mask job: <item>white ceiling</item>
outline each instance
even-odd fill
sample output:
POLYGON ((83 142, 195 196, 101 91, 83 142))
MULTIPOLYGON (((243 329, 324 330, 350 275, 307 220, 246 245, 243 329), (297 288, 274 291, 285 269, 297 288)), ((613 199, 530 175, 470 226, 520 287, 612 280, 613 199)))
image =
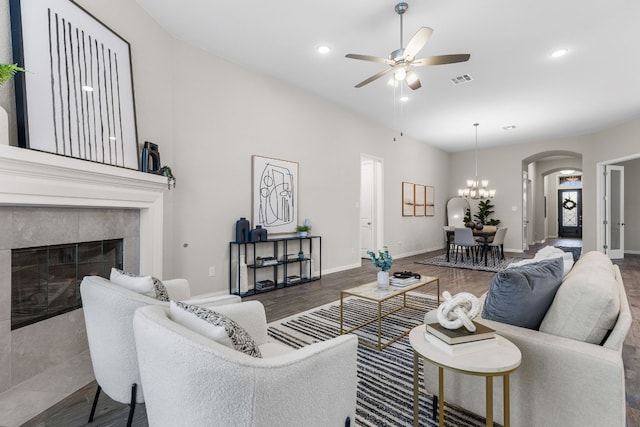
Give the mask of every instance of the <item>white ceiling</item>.
POLYGON ((407 103, 393 102, 400 94, 383 78, 356 90, 353 85, 384 69, 387 65, 344 58, 345 54, 354 53, 385 57, 400 46, 400 19, 394 11, 395 0, 324 0, 311 2, 288 0, 248 0, 235 2, 218 0, 135 0, 175 37, 242 66, 270 76, 323 97, 398 131, 448 151, 458 151, 473 148, 475 144, 473 122, 479 122, 479 148, 591 133, 640 116, 640 51, 640 2, 633 0, 586 1, 582 0, 445 0, 408 0, 409 8, 404 17, 404 45, 421 26, 433 27, 433 35, 416 57, 446 54, 470 53, 471 57, 467 63, 415 68, 423 87, 413 92, 404 85, 403 93, 409 96, 407 103), (463 74, 471 74, 473 81, 459 85, 453 85, 449 79, 463 74), (558 48, 569 48, 569 54, 557 60, 549 55, 558 48), (333 51, 323 57, 314 50, 321 44, 328 44, 333 51), (505 125, 516 125, 516 130, 503 131, 505 125))

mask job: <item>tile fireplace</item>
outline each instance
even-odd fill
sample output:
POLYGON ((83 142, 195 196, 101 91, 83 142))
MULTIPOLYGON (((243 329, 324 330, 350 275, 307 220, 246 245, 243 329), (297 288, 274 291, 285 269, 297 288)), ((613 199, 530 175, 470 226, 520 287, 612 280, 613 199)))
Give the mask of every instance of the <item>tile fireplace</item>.
MULTIPOLYGON (((78 242, 97 242, 122 239, 122 260, 125 270, 162 277, 163 217, 164 192, 167 188, 166 178, 136 171, 9 146, 0 146, 0 393, 86 350, 87 346, 82 309, 71 309, 59 315, 12 330, 11 326, 12 298, 12 250, 48 246, 55 246, 78 242)), ((63 258, 69 255, 63 251, 63 258)))

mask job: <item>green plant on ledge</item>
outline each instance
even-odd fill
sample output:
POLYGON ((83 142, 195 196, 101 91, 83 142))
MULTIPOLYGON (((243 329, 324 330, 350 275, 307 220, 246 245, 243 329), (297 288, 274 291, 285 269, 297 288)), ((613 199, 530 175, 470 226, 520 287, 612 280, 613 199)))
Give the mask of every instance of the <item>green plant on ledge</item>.
POLYGON ((171 168, 168 166, 164 166, 162 167, 161 167, 158 173, 163 176, 167 177, 168 183, 168 189, 175 188, 176 183, 176 179, 172 172, 171 168))
POLYGON ((16 64, 0 64, 0 86, 10 79, 18 72, 26 72, 26 70, 20 67, 16 64))

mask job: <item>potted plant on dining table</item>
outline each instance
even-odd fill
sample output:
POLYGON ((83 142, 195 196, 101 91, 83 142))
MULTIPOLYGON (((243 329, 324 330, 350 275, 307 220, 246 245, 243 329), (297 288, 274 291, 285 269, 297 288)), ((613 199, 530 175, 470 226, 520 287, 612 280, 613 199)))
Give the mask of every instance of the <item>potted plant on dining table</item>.
POLYGON ((385 246, 383 250, 379 250, 377 255, 372 251, 367 252, 370 257, 373 264, 377 267, 381 269, 378 273, 377 279, 378 287, 387 287, 389 284, 389 273, 388 271, 393 263, 393 259, 389 253, 388 248, 385 246))

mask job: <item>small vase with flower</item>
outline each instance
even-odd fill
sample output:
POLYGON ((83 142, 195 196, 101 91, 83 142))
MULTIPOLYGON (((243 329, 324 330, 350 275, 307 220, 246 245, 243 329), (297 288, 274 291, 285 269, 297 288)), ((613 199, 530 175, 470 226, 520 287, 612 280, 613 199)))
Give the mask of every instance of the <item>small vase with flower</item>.
POLYGON ((379 250, 377 255, 372 251, 367 252, 370 257, 373 264, 382 270, 378 272, 377 280, 378 288, 385 288, 389 286, 389 270, 393 262, 393 260, 389 252, 387 247, 383 247, 384 250, 379 250))

